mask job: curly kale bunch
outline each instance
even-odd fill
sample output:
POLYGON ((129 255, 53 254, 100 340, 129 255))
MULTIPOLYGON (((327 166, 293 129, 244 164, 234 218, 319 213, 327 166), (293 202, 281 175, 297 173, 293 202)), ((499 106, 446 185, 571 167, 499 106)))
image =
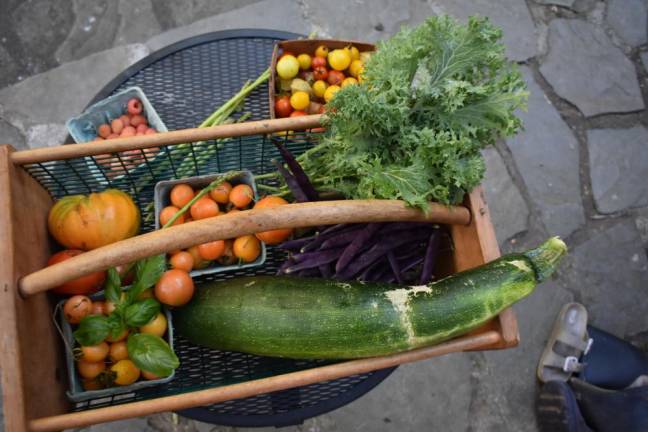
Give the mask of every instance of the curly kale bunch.
POLYGON ((479 184, 484 175, 484 164, 480 150, 500 137, 515 134, 522 125, 513 112, 526 106, 527 92, 520 73, 504 56, 504 46, 500 43, 501 31, 484 18, 471 17, 466 26, 447 16, 432 17, 416 28, 404 28, 392 38, 380 44, 365 66, 362 84, 343 87, 328 105, 327 132, 320 145, 302 159, 303 167, 318 188, 338 190, 351 198, 404 199, 409 205, 423 207, 430 200, 448 204, 460 202, 465 192, 479 184))

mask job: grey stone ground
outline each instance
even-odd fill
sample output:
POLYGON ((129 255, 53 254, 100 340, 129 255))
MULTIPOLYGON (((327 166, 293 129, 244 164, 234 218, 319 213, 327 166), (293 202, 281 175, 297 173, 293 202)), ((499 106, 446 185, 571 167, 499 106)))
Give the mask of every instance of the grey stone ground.
MULTIPOLYGON (((343 408, 287 430, 302 431, 329 431, 340 430, 537 431, 533 408, 536 386, 534 368, 559 306, 570 300, 581 301, 590 309, 592 322, 619 335, 645 344, 648 337, 648 317, 645 300, 648 283, 648 187, 648 118, 645 111, 648 56, 646 20, 648 5, 645 0, 467 0, 354 0, 177 1, 127 0, 22 1, 0 0, 0 140, 20 148, 58 145, 64 136, 64 120, 81 110, 91 96, 121 70, 153 50, 192 35, 228 28, 257 27, 374 41, 389 36, 403 24, 416 24, 431 14, 450 13, 463 19, 474 13, 486 15, 503 28, 509 56, 520 63, 531 93, 528 112, 521 114, 527 129, 516 137, 500 143, 485 152, 488 168, 485 184, 500 245, 504 252, 526 248, 555 233, 564 236, 572 252, 556 277, 516 306, 522 342, 516 350, 452 355, 401 367, 372 393, 343 408)), ((92 427, 92 432, 107 430, 193 431, 230 430, 164 415, 92 427)))

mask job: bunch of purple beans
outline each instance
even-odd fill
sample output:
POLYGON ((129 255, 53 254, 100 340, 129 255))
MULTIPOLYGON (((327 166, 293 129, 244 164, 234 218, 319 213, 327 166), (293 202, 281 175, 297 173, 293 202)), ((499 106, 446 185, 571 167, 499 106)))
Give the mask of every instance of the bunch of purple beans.
POLYGON ((331 226, 311 236, 285 242, 278 247, 289 252, 289 257, 278 270, 278 274, 330 278, 340 280, 356 280, 382 282, 413 283, 425 284, 432 280, 444 230, 432 223, 409 222, 392 222, 390 223, 342 224, 331 226))

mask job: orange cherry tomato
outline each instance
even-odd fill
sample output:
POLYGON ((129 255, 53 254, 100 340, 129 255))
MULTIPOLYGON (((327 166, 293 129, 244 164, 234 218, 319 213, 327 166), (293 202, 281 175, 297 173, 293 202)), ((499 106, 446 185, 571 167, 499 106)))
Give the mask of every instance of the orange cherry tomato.
POLYGON ((193 269, 199 270, 200 269, 206 268, 210 263, 209 261, 203 259, 199 254, 197 246, 193 246, 186 250, 192 256, 193 260, 193 269))
MULTIPOLYGON (((230 239, 225 241, 225 249, 222 255, 217 261, 222 265, 235 265, 238 260, 233 251, 233 240, 230 239)), ((233 208, 230 212, 235 210, 233 208)), ((237 208, 236 211, 240 211, 237 208)))
POLYGON ((64 305, 63 310, 66 318, 69 323, 74 324, 79 324, 82 319, 87 316, 91 314, 92 308, 92 302, 89 297, 82 295, 75 295, 67 300, 64 305))
POLYGON ((92 302, 92 307, 89 315, 104 315, 106 314, 105 309, 105 302, 101 301, 94 301, 96 302, 92 302))
POLYGON ((98 344, 91 346, 85 346, 81 347, 82 357, 80 358, 86 362, 90 362, 92 363, 97 362, 104 361, 108 355, 110 348, 106 342, 102 342, 98 344))
MULTIPOLYGON (((168 221, 179 211, 179 208, 174 206, 167 206, 161 211, 159 219, 160 221, 160 226, 164 227, 168 221)), ((184 223, 184 214, 176 219, 172 225, 173 226, 179 225, 184 223)))
POLYGON ((236 257, 247 263, 255 261, 260 254, 261 248, 259 240, 253 235, 245 235, 235 239, 233 245, 233 252, 236 257))
POLYGON ((245 184, 240 184, 233 187, 229 197, 230 202, 236 207, 240 209, 245 207, 250 204, 254 197, 254 194, 252 189, 249 185, 245 184))
POLYGON ((103 385, 96 379, 83 379, 82 382, 82 386, 84 390, 88 391, 99 390, 103 388, 103 385))
POLYGON ((201 257, 206 260, 215 260, 221 257, 225 250, 225 240, 217 240, 201 244, 197 246, 198 252, 201 257))
MULTIPOLYGON (((255 236, 260 240, 267 244, 274 245, 278 244, 286 240, 292 234, 293 230, 291 229, 280 229, 276 230, 273 230, 255 233, 255 236)), ((264 208, 270 208, 288 204, 286 200, 277 196, 266 196, 257 202, 254 207, 255 209, 264 208)))
POLYGON ((149 380, 156 380, 161 378, 150 372, 143 370, 141 370, 141 375, 144 379, 149 380))
POLYGON ((198 220, 210 217, 217 216, 220 211, 218 205, 215 201, 208 197, 204 196, 195 202, 190 208, 191 217, 195 220, 198 220))
POLYGON ((115 363, 121 360, 127 359, 128 357, 127 343, 124 341, 120 341, 111 344, 109 350, 109 357, 111 362, 115 363))
POLYGON ((170 198, 172 205, 178 208, 181 208, 187 204, 195 195, 194 191, 189 185, 185 184, 178 184, 173 187, 170 194, 170 198))
POLYGON ((232 189, 232 185, 228 182, 223 182, 209 192, 212 199, 216 202, 220 204, 227 204, 229 201, 229 195, 232 189))
POLYGON ((94 379, 105 370, 105 364, 103 361, 95 362, 88 362, 80 359, 77 363, 77 368, 79 373, 83 378, 90 379, 94 379))
POLYGON ((293 111, 290 115, 290 117, 295 117, 307 115, 307 113, 303 111, 293 111))
POLYGON ((190 301, 194 292, 194 285, 193 281, 187 272, 176 269, 172 269, 165 272, 158 281, 155 287, 155 297, 162 303, 171 306, 182 306, 190 301))
POLYGON ((171 256, 169 263, 172 268, 179 269, 188 272, 192 270, 194 264, 194 260, 192 255, 188 252, 184 251, 180 251, 171 256))
POLYGON ((127 330, 126 328, 121 334, 114 338, 110 336, 106 338, 106 341, 109 342, 113 343, 123 341, 128 336, 129 332, 128 328, 127 330))

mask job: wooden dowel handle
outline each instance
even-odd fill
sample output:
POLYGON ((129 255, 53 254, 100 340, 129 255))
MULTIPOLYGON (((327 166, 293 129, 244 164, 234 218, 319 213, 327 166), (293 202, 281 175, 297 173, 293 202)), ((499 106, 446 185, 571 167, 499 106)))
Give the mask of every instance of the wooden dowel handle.
POLYGON ((467 208, 459 206, 446 206, 430 202, 427 214, 415 208, 407 207, 403 201, 393 200, 341 200, 290 204, 273 208, 249 210, 196 221, 152 232, 111 244, 85 253, 27 275, 19 281, 19 292, 26 297, 59 286, 65 282, 93 272, 128 263, 153 255, 190 247, 194 245, 216 240, 233 238, 266 230, 306 227, 344 223, 386 222, 395 221, 426 221, 447 224, 469 224, 471 215, 467 208))
POLYGON ((142 149, 223 138, 273 133, 288 130, 302 130, 320 127, 322 115, 313 115, 222 125, 204 128, 193 128, 160 133, 156 134, 114 139, 88 143, 64 145, 60 146, 13 152, 10 156, 13 165, 22 165, 118 152, 135 149, 142 149))
POLYGON ((30 420, 29 429, 34 432, 44 432, 83 427, 95 424, 170 411, 174 411, 262 394, 368 372, 454 352, 464 351, 499 343, 500 334, 492 330, 478 335, 462 338, 431 347, 424 348, 387 356, 356 360, 237 384, 193 392, 85 411, 30 420))

